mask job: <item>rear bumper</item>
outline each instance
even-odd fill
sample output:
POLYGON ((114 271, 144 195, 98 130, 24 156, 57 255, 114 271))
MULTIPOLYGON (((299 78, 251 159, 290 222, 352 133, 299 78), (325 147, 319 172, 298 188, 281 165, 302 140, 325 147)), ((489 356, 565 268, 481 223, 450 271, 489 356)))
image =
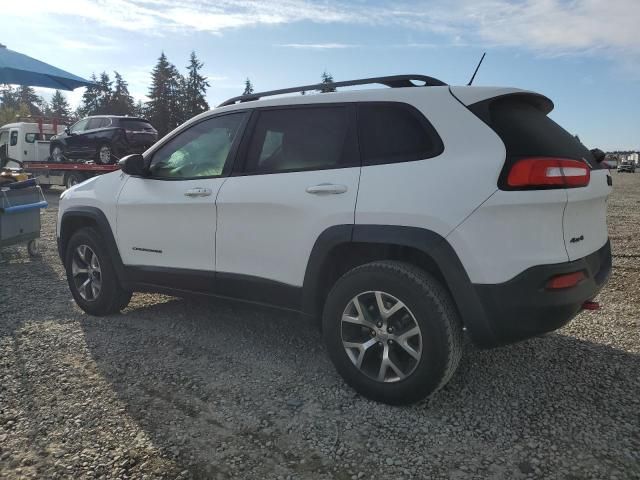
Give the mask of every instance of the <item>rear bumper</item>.
POLYGON ((509 281, 501 284, 477 284, 473 286, 483 308, 489 331, 482 332, 475 340, 480 346, 491 347, 513 342, 558 329, 570 321, 581 309, 584 302, 594 298, 608 279, 612 268, 610 242, 608 241, 600 250, 575 261, 558 264, 536 266, 528 269, 509 281), (550 278, 556 275, 575 272, 581 270, 585 273, 587 278, 574 287, 555 291, 546 290, 545 285, 550 278))

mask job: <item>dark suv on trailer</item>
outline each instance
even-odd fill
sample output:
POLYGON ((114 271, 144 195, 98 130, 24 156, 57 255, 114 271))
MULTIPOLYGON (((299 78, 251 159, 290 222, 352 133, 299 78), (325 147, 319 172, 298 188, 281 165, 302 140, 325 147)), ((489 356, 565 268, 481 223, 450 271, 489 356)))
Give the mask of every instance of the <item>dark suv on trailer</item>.
POLYGON ((65 132, 52 138, 50 146, 51 160, 57 162, 69 160, 93 160, 102 164, 114 163, 123 156, 134 153, 141 153, 157 141, 157 131, 146 119, 126 116, 92 116, 84 118, 65 130, 65 132))

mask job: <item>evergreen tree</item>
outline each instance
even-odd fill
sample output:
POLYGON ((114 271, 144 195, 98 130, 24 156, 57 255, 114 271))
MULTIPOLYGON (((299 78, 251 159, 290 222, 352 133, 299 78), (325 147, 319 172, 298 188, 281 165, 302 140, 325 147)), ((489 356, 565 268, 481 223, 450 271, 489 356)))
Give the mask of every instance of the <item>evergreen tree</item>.
POLYGON ((110 102, 108 110, 108 114, 119 115, 135 115, 135 106, 133 98, 129 92, 127 83, 117 71, 114 71, 115 81, 114 88, 110 96, 110 102))
POLYGON ((112 82, 106 72, 102 72, 98 81, 97 104, 97 110, 91 114, 103 115, 111 113, 112 89, 111 91, 112 82))
MULTIPOLYGON (((322 74, 321 77, 321 83, 324 84, 330 84, 334 82, 333 76, 325 70, 322 74)), ((327 85, 323 85, 318 91, 322 93, 335 92, 336 88, 332 86, 327 85)))
POLYGON ((183 115, 180 103, 182 96, 180 90, 181 84, 184 80, 177 70, 175 66, 168 61, 166 56, 163 51, 155 67, 152 72, 152 83, 149 92, 149 101, 147 104, 147 118, 154 126, 158 131, 160 137, 164 135, 181 123, 183 115))
POLYGON ((19 108, 20 102, 16 91, 9 85, 5 85, 2 90, 0 97, 0 104, 2 108, 15 110, 19 108))
POLYGON ((249 78, 247 78, 245 82, 245 86, 244 90, 243 95, 249 95, 254 93, 254 88, 249 78))
POLYGON ((200 74, 203 64, 198 60, 194 51, 191 51, 190 60, 187 66, 187 74, 184 80, 182 88, 183 102, 182 102, 184 121, 196 115, 209 110, 209 106, 205 97, 206 93, 206 89, 210 86, 205 77, 200 74))
POLYGON ((28 111, 30 115, 38 116, 43 114, 44 106, 44 102, 42 98, 37 95, 32 87, 26 86, 19 86, 16 92, 17 99, 20 105, 25 106, 28 111))
POLYGON ((76 112, 78 117, 83 117, 96 114, 100 107, 99 99, 100 97, 100 89, 96 75, 93 72, 90 78, 92 85, 87 87, 83 94, 82 101, 76 112))
POLYGON ((56 117, 61 119, 66 122, 68 122, 71 115, 70 107, 66 99, 60 90, 55 90, 54 94, 50 102, 47 106, 47 111, 46 115, 56 117))
POLYGON ((146 117, 147 113, 147 106, 141 100, 137 100, 139 101, 134 105, 133 111, 133 115, 140 117, 146 117))

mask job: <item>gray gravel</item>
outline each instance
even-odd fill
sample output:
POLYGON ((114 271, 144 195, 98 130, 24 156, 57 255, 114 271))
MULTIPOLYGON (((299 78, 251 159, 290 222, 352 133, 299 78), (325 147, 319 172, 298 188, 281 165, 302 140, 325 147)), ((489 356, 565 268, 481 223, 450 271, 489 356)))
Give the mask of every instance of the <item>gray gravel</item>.
POLYGON ((43 214, 43 257, 31 261, 23 247, 5 249, 0 267, 0 478, 245 478, 249 479, 526 478, 640 478, 640 174, 614 175, 616 189, 610 204, 610 227, 615 257, 613 278, 600 296, 604 309, 582 314, 558 333, 487 352, 467 345, 461 367, 448 386, 429 402, 401 408, 377 404, 359 397, 343 383, 327 360, 317 328, 291 314, 222 301, 177 299, 161 295, 137 294, 124 314, 100 319, 85 315, 72 303, 55 250, 55 204, 43 214))

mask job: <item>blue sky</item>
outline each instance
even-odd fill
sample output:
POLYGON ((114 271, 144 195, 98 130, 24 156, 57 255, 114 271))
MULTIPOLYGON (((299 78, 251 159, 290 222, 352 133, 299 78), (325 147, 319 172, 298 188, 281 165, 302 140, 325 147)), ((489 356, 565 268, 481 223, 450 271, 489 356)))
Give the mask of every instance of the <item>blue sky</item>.
MULTIPOLYGON (((325 68, 336 80, 402 73, 422 73, 435 76, 451 84, 466 84, 483 50, 488 54, 474 84, 512 86, 538 91, 550 97, 557 106, 551 116, 591 147, 607 149, 640 149, 640 0, 436 0, 430 1, 224 0, 30 0, 28 7, 13 1, 3 6, 1 43, 86 78, 93 72, 118 70, 129 83, 134 96, 144 99, 149 83, 149 74, 161 51, 182 71, 193 48, 205 65, 203 70, 211 84, 207 97, 211 106, 242 92, 244 79, 249 76, 258 91, 316 82, 325 68)), ((74 106, 82 95, 81 89, 66 95, 74 106)), ((39 90, 45 97, 52 92, 39 90)))

